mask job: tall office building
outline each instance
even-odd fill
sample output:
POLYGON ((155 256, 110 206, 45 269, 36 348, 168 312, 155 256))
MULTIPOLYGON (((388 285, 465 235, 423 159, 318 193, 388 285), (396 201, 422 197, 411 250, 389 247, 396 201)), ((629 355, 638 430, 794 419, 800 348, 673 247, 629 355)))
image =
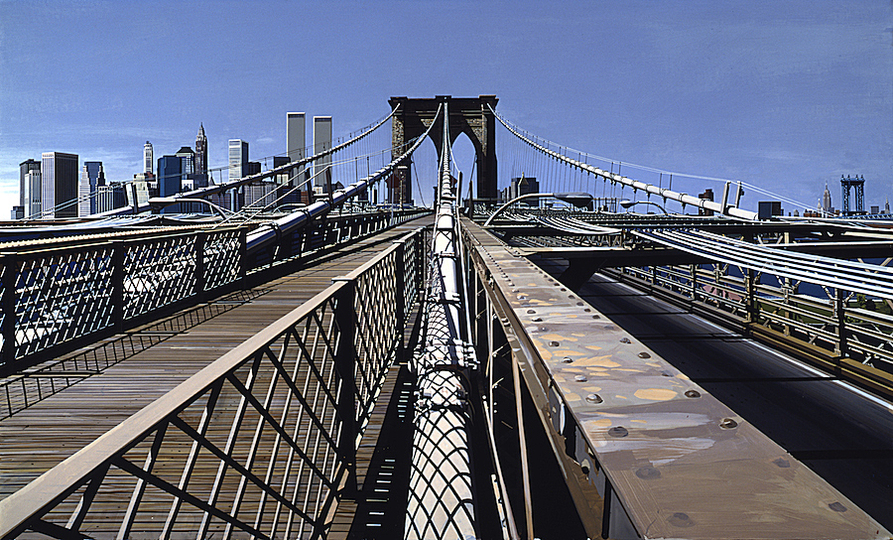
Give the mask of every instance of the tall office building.
POLYGON ((181 147, 175 155, 181 159, 181 170, 180 191, 191 191, 194 187, 194 175, 196 171, 195 166, 196 157, 194 151, 189 147, 181 147))
POLYGON ((98 212, 97 201, 96 196, 98 187, 105 185, 105 178, 102 161, 85 161, 81 170, 81 175, 79 191, 78 211, 79 217, 85 217, 94 214, 98 212))
POLYGON ((26 203, 23 207, 25 219, 30 217, 39 218, 42 210, 41 200, 42 192, 41 186, 42 184, 41 171, 39 168, 35 170, 30 170, 25 176, 24 182, 26 187, 26 203))
POLYGON ((152 144, 147 140, 144 146, 144 173, 154 174, 154 153, 152 144))
POLYGON ((832 213, 833 211, 832 198, 827 182, 825 188, 823 195, 822 204, 822 210, 827 213, 832 213))
MULTIPOLYGON (((287 112, 287 155, 288 161, 298 161, 306 158, 306 135, 305 112, 287 112)), ((303 165, 292 170, 289 176, 295 178, 291 185, 298 185, 305 181, 309 172, 307 166, 303 165)), ((308 185, 307 191, 312 190, 308 185)))
MULTIPOLYGON (((313 155, 332 149, 332 116, 314 116, 313 121, 313 155)), ((319 159, 315 160, 313 165, 314 185, 314 191, 317 193, 331 193, 331 169, 326 169, 332 164, 332 158, 330 154, 319 159), (320 174, 323 170, 327 170, 324 174, 320 174)))
POLYGON ((47 152, 42 154, 41 177, 41 204, 44 218, 69 218, 78 216, 77 198, 78 194, 78 162, 79 158, 77 155, 58 152, 47 152))
POLYGON ((121 183, 115 182, 108 185, 97 186, 95 199, 96 201, 96 213, 101 213, 123 207, 127 204, 125 190, 125 186, 121 183))
POLYGON ((25 179, 29 172, 34 171, 40 171, 41 167, 41 162, 33 159, 28 159, 20 164, 20 205, 26 208, 26 215, 28 214, 27 209, 29 205, 29 187, 26 183, 25 179))
MULTIPOLYGON (((231 182, 247 176, 248 158, 248 143, 240 139, 230 139, 228 145, 229 181, 231 182)), ((227 191, 224 197, 226 208, 236 212, 241 207, 244 200, 241 188, 235 188, 227 191)))
POLYGON ((197 135, 195 145, 195 159, 194 172, 195 174, 207 176, 208 172, 208 144, 204 129, 202 124, 200 124, 200 128, 197 135))
POLYGON ((19 206, 23 208, 24 217, 28 217, 31 213, 32 201, 36 200, 38 204, 38 212, 40 212, 40 162, 35 159, 29 159, 19 163, 19 206), (33 172, 37 172, 37 191, 34 191, 30 181, 32 177, 28 175, 33 172))
MULTIPOLYGON (((158 159, 157 167, 159 196, 164 197, 175 195, 181 191, 182 169, 182 160, 180 156, 172 155, 165 155, 158 159)), ((173 205, 162 209, 161 213, 176 213, 180 211, 179 205, 173 205)))
POLYGON ((240 139, 230 139, 228 145, 229 181, 234 181, 246 176, 246 168, 248 161, 248 156, 249 148, 248 143, 240 139))

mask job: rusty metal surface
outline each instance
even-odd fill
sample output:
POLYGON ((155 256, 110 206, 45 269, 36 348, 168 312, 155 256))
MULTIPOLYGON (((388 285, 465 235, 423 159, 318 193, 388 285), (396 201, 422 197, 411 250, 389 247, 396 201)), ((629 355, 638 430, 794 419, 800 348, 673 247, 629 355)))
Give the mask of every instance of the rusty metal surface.
MULTIPOLYGON (((541 419, 548 428, 567 437, 567 452, 580 468, 566 471, 568 481, 590 482, 602 496, 609 484, 635 531, 614 527, 611 536, 636 535, 646 538, 832 538, 849 539, 890 538, 890 533, 831 486, 723 404, 541 270, 471 222, 463 221, 476 269, 492 278, 491 294, 503 308, 519 346, 514 353, 528 356, 529 364, 524 374, 527 385, 541 388, 548 398, 537 403, 541 419)), ((599 511, 602 501, 586 501, 589 510, 599 511)), ((593 493, 585 484, 579 491, 593 493)))

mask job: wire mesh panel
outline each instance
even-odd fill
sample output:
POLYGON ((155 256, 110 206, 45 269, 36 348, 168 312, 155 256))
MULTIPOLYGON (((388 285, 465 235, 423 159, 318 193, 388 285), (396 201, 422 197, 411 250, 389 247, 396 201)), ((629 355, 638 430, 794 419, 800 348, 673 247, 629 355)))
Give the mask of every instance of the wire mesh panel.
POLYGON ((16 266, 4 270, 15 272, 15 338, 17 349, 14 357, 21 357, 105 328, 113 324, 112 309, 113 286, 112 282, 113 248, 110 243, 91 248, 61 251, 44 255, 40 254, 19 257, 16 266))
POLYGON ((196 236, 190 235, 149 241, 127 246, 123 256, 124 290, 124 318, 128 319, 141 315, 189 296, 195 289, 196 278, 195 274, 196 256, 195 252, 196 236))
POLYGON ((244 242, 241 236, 241 230, 231 230, 212 233, 208 235, 204 242, 203 250, 204 268, 204 290, 208 291, 237 280, 240 273, 240 253, 241 247, 244 242))
POLYGON ((394 354, 397 348, 398 330, 403 328, 402 321, 397 321, 397 296, 403 292, 397 289, 397 250, 392 249, 387 252, 378 264, 371 267, 356 278, 355 308, 357 315, 357 323, 355 343, 357 358, 356 382, 358 390, 359 421, 362 426, 368 419, 379 389, 394 359, 394 354))

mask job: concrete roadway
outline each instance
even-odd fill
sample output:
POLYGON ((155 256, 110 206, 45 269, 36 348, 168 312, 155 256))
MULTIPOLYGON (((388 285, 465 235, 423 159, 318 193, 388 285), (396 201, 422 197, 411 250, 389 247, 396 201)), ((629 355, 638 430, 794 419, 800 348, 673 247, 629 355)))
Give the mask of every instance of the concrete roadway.
MULTIPOLYGON (((596 274, 577 292, 581 297, 695 381, 821 476, 888 529, 893 530, 893 405, 792 358, 600 274, 596 274)), ((564 267, 541 261, 542 267, 557 277, 564 267)))

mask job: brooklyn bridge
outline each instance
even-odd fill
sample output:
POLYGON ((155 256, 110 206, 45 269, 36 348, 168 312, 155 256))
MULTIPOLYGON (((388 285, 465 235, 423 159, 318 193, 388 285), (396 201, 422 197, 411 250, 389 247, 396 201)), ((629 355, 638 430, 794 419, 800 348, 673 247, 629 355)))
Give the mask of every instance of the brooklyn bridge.
POLYGON ((767 204, 744 205, 745 184, 731 181, 695 197, 673 189, 674 176, 601 158, 539 137, 499 113, 497 96, 390 99, 386 115, 327 149, 250 176, 164 198, 133 199, 129 206, 79 221, 35 221, 1 230, 0 538, 392 538, 417 539, 638 538, 877 539, 893 537, 893 269, 893 221, 865 216, 789 217, 767 204), (202 201, 279 180, 298 193, 322 179, 326 188, 299 206, 268 198, 234 213, 202 201), (413 204, 422 194, 417 160, 432 143, 437 152, 434 208, 413 204), (452 147, 461 136, 472 143, 474 169, 458 170, 452 147), (215 210, 205 214, 158 213, 173 206, 215 210), (508 185, 499 182, 498 169, 512 170, 508 185))

